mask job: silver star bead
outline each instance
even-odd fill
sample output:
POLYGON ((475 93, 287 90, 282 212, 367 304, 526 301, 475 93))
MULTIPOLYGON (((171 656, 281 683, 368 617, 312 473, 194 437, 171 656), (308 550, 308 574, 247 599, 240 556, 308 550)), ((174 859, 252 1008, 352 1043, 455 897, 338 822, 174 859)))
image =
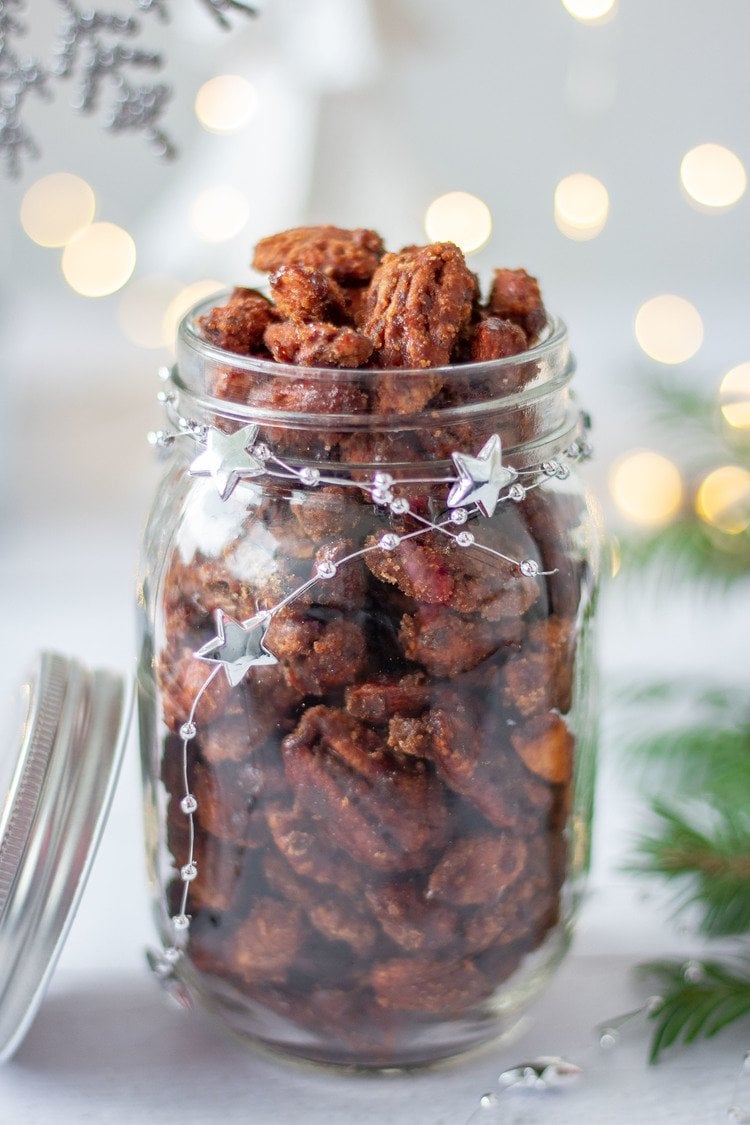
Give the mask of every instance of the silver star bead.
POLYGON ((447 503, 450 509, 474 502, 484 515, 488 517, 494 513, 501 490, 515 480, 518 474, 515 470, 502 464, 502 455, 501 442, 498 435, 493 435, 485 444, 476 457, 460 453, 453 453, 452 457, 460 478, 453 486, 448 496, 447 503))
POLYGON ((213 428, 208 429, 205 441, 205 449, 190 464, 189 471, 191 475, 211 476, 216 486, 218 493, 222 500, 226 500, 241 479, 256 477, 265 474, 265 467, 261 460, 254 456, 248 451, 257 438, 258 430, 257 425, 251 425, 229 434, 213 428))
POLYGON ((265 639, 271 620, 265 615, 259 615, 246 622, 237 622, 219 609, 215 613, 217 636, 195 653, 196 657, 209 663, 223 665, 230 686, 234 687, 243 679, 249 669, 254 666, 278 664, 278 659, 266 648, 265 639))

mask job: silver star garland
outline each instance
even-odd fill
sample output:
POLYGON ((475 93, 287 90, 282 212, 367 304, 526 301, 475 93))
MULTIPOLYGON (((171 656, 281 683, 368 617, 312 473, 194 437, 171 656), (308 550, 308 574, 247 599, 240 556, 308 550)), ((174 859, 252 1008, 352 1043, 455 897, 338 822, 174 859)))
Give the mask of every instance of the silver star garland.
MULTIPOLYGON (((22 119, 26 97, 32 92, 50 101, 53 97, 52 84, 69 79, 77 83, 72 107, 83 113, 93 113, 100 107, 106 90, 112 92, 102 124, 110 133, 139 132, 161 157, 172 160, 177 150, 160 123, 173 91, 167 83, 133 83, 130 76, 133 68, 159 69, 164 63, 161 53, 133 48, 129 42, 141 34, 141 18, 82 6, 74 0, 56 0, 62 11, 49 63, 37 58, 22 58, 15 45, 27 35, 27 27, 17 17, 26 10, 27 0, 0 0, 0 155, 4 158, 6 174, 15 179, 20 175, 24 159, 40 156, 38 146, 22 119)), ((256 14, 256 9, 242 0, 199 0, 223 28, 229 29, 231 13, 256 14)), ((164 22, 170 17, 169 0, 130 0, 130 4, 142 15, 154 14, 164 22)))
MULTIPOLYGON (((180 869, 183 891, 180 908, 171 920, 176 940, 162 952, 149 952, 149 963, 163 986, 182 1003, 185 998, 175 971, 192 921, 186 911, 190 883, 199 875, 194 857, 194 816, 199 805, 190 790, 188 774, 188 746, 197 733, 195 718, 198 703, 222 667, 232 688, 241 682, 251 667, 279 662, 264 642, 273 617, 321 581, 333 579, 342 566, 375 550, 394 551, 404 542, 433 532, 448 537, 459 547, 479 550, 514 565, 523 576, 531 579, 556 573, 542 570, 535 559, 517 560, 481 543, 469 529, 456 531, 472 517, 492 515, 500 503, 523 501, 528 492, 552 478, 566 480, 571 470, 562 459, 550 458, 537 467, 519 471, 502 463, 501 437, 493 434, 476 456, 454 451, 451 457, 458 474, 450 477, 420 476, 395 479, 391 474, 378 470, 370 480, 354 480, 343 474, 325 473, 313 466, 292 466, 276 455, 266 443, 257 443, 259 427, 253 423, 229 434, 181 416, 177 394, 171 389, 157 395, 175 429, 149 433, 148 442, 157 449, 167 450, 182 438, 202 448, 189 464, 190 475, 210 476, 222 500, 226 500, 244 479, 266 476, 314 489, 325 484, 365 491, 375 506, 386 507, 397 517, 409 517, 417 526, 407 534, 385 533, 375 542, 335 561, 319 561, 309 578, 271 608, 242 623, 235 621, 220 610, 216 612, 217 636, 193 655, 215 665, 195 695, 187 721, 181 726, 183 793, 180 806, 189 823, 188 857, 180 869), (445 515, 432 520, 413 512, 408 497, 398 494, 402 486, 450 484, 445 515)), ((534 1081, 546 1087, 563 1080, 562 1059, 545 1059, 542 1070, 533 1070, 535 1064, 524 1064, 512 1083, 534 1081)), ((585 435, 590 426, 589 417, 583 414, 579 418, 578 435, 564 453, 568 461, 588 460, 592 451, 585 435)), ((165 366, 158 374, 165 383, 171 381, 174 372, 165 366)), ((572 1077, 573 1066, 565 1075, 572 1077)))

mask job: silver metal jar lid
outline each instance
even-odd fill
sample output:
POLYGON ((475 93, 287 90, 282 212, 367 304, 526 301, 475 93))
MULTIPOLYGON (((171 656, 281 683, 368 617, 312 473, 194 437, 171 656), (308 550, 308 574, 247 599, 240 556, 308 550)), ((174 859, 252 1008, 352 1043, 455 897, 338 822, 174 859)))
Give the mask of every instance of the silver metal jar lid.
POLYGON ((87 669, 77 662, 56 653, 43 653, 22 689, 25 707, 19 752, 7 794, 0 793, 0 849, 0 1062, 8 1059, 23 1039, 38 1009, 69 930, 102 835, 124 751, 133 695, 123 678, 107 671, 87 669))

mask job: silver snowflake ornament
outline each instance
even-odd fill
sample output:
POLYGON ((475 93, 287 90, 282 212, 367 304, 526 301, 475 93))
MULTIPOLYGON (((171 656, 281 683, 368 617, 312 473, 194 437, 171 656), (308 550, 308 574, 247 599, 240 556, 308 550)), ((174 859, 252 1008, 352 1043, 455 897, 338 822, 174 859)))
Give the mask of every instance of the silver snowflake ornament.
POLYGON ((250 452, 258 433, 258 426, 252 424, 230 434, 210 427, 205 435, 205 449, 193 461, 189 467, 190 474, 196 476, 210 476, 215 483, 220 499, 225 500, 231 495, 239 481, 263 475, 266 469, 262 461, 250 452))
POLYGON ((271 619, 265 614, 261 614, 245 622, 238 622, 219 609, 215 614, 217 636, 195 653, 196 658, 223 667, 229 683, 233 687, 240 683, 250 668, 256 666, 277 664, 278 660, 268 649, 264 643, 271 619))
POLYGON ((502 464, 502 450, 500 438, 496 433, 484 445, 476 457, 454 451, 452 458, 458 472, 459 478, 450 491, 447 502, 449 508, 457 508, 474 502, 485 516, 490 517, 494 513, 501 491, 516 480, 518 474, 515 470, 502 464))

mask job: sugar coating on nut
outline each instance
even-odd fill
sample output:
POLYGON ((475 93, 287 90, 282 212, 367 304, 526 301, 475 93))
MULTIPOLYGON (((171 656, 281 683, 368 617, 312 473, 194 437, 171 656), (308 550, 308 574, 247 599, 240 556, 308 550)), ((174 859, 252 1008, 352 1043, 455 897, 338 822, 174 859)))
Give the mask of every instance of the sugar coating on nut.
POLYGON ((494 276, 488 304, 488 311, 493 316, 511 321, 520 326, 530 340, 535 339, 546 323, 546 315, 537 280, 524 270, 499 269, 494 272, 494 276))
POLYGON ((366 363, 372 352, 372 343, 366 336, 347 326, 342 327, 326 322, 308 323, 296 320, 288 320, 268 326, 264 336, 264 341, 275 360, 282 363, 310 367, 335 368, 357 368, 366 363))
POLYGON ((321 271, 304 265, 286 265, 277 270, 269 280, 270 291, 277 309, 283 318, 306 321, 335 321, 339 324, 347 315, 347 299, 345 293, 334 279, 321 271))
POLYGON ((261 293, 251 289, 235 288, 226 304, 215 307, 198 321, 203 336, 215 346, 237 354, 250 355, 263 349, 265 330, 278 317, 274 307, 261 293))
POLYGON ((252 265, 256 270, 271 272, 288 265, 306 266, 324 273, 341 282, 355 283, 368 281, 374 273, 383 254, 383 241, 376 232, 360 228, 349 230, 329 225, 296 228, 264 238, 257 244, 252 265))

